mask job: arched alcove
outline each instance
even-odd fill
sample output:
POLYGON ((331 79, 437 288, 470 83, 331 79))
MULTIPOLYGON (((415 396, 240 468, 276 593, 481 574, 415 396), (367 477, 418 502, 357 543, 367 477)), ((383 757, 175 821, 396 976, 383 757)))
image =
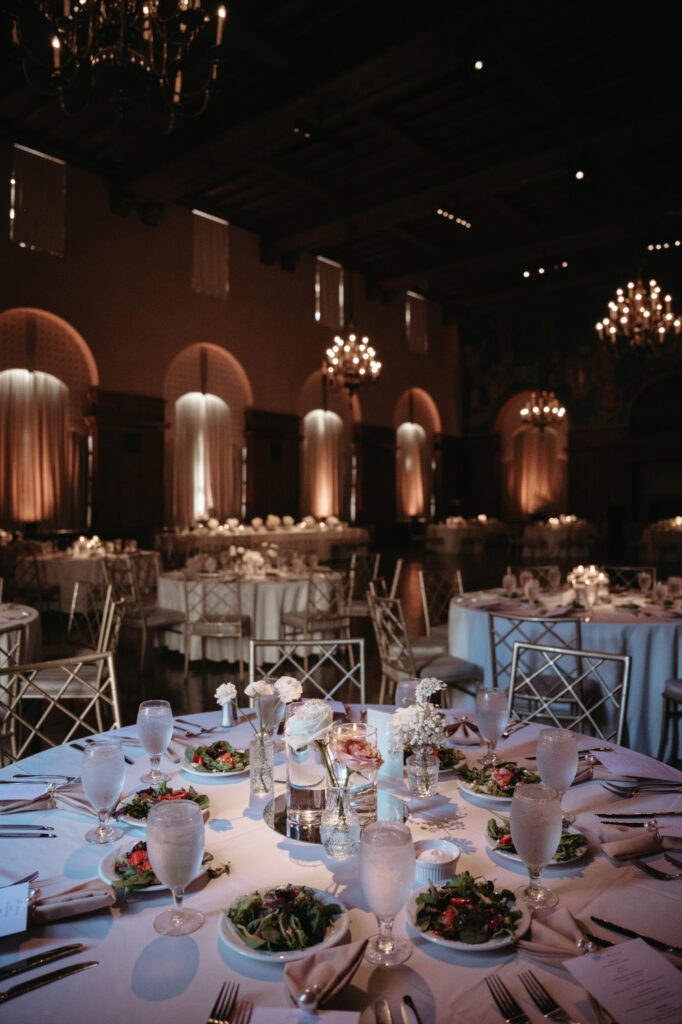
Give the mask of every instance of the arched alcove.
POLYGON ((319 369, 309 376, 302 387, 298 404, 302 430, 302 510, 321 519, 333 514, 347 519, 353 502, 352 487, 353 425, 360 420, 361 411, 357 395, 350 397, 347 391, 330 386, 323 372, 319 369))
POLYGON ((434 437, 441 432, 441 421, 437 406, 429 394, 420 388, 410 388, 402 394, 396 405, 393 419, 396 432, 396 493, 397 515, 400 520, 432 514, 434 437))
POLYGON ((548 426, 542 429, 523 423, 520 416, 521 410, 528 402, 530 391, 522 391, 511 397, 500 410, 496 422, 496 428, 500 434, 500 452, 502 504, 503 518, 510 520, 522 519, 532 515, 558 514, 567 511, 567 443, 570 417, 566 414, 556 426, 548 426))
POLYGON ((167 514, 177 525, 186 525, 199 515, 210 512, 222 517, 240 513, 242 500, 242 451, 244 443, 244 411, 253 401, 251 385, 242 366, 231 353, 213 344, 196 343, 181 351, 172 361, 165 375, 164 390, 169 426, 166 446, 167 514))

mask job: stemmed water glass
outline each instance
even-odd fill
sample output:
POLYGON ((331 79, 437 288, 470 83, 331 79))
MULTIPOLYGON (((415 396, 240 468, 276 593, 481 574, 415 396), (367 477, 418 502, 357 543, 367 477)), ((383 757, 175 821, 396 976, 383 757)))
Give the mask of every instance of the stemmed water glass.
POLYGON ((143 748, 150 758, 150 771, 141 777, 141 781, 154 786, 170 777, 166 774, 162 773, 159 768, 161 756, 168 746, 172 735, 173 725, 172 711, 169 702, 164 700, 151 700, 140 703, 138 711, 137 720, 138 737, 143 748))
MULTIPOLYGON (((578 755, 576 735, 567 730, 553 727, 543 729, 538 736, 536 756, 538 770, 543 784, 556 791, 561 800, 574 780, 578 764, 578 755)), ((575 814, 562 811, 562 817, 570 823, 575 821, 575 814)))
POLYGON ((496 762, 495 748, 504 731, 508 716, 508 692, 491 688, 479 688, 476 693, 475 702, 476 720, 481 737, 485 740, 488 748, 487 753, 480 759, 479 764, 483 766, 494 766, 496 762))
POLYGON ((204 853, 204 823, 201 808, 192 800, 178 800, 155 804, 149 811, 146 836, 148 857, 153 871, 157 878, 172 891, 174 904, 172 908, 161 913, 154 921, 154 927, 160 934, 176 936, 189 934, 200 928, 204 921, 204 915, 199 911, 182 907, 182 901, 186 887, 199 871, 204 853))
POLYGON ((561 570, 559 566, 553 565, 548 568, 547 577, 550 588, 552 592, 556 592, 559 588, 561 584, 562 576, 561 570))
POLYGON ((647 571, 643 570, 638 572, 637 577, 637 581, 640 589, 643 594, 648 594, 652 585, 652 574, 647 571))
POLYGON ((543 784, 526 784, 515 789, 511 804, 510 821, 512 840, 517 853, 526 866, 529 874, 529 884, 517 890, 517 895, 525 901, 532 910, 555 906, 558 902, 557 895, 540 884, 543 867, 551 861, 560 841, 562 822, 559 793, 543 784))
POLYGON ((414 846, 409 828, 403 822, 382 820, 369 823, 363 831, 359 849, 360 879, 365 898, 379 925, 379 933, 371 937, 365 952, 365 959, 372 963, 387 966, 397 965, 407 960, 412 953, 412 945, 407 939, 396 939, 392 932, 394 920, 406 901, 414 881, 415 861, 414 846))
POLYGON ((586 581, 584 585, 584 598, 588 613, 585 617, 585 621, 589 622, 591 618, 591 614, 597 601, 598 593, 598 586, 596 582, 586 581))
POLYGON ((121 740, 111 738, 95 740, 87 744, 83 752, 81 766, 81 780, 86 797, 97 813, 99 821, 97 827, 88 831, 85 836, 87 842, 98 844, 108 843, 120 838, 123 834, 122 829, 108 825, 108 819, 121 794, 125 776, 125 767, 121 740))

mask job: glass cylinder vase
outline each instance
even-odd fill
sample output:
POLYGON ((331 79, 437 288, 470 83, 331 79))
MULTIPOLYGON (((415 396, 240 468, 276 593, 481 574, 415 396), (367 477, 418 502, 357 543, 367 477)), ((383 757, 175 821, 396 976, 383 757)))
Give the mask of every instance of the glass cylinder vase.
POLYGON ((263 796, 272 794, 273 790, 274 755, 274 745, 272 737, 267 734, 258 734, 251 741, 249 745, 250 787, 251 794, 255 796, 263 796))
MULTIPOLYGON (((287 833, 292 837, 311 842, 319 842, 319 829, 322 813, 325 807, 328 776, 325 758, 318 743, 313 740, 296 751, 288 742, 286 747, 287 779, 286 801, 287 807, 287 833)), ((287 705, 286 712, 287 718, 296 713, 302 706, 301 702, 293 702, 287 705)))
POLYGON ((353 741, 370 744, 377 749, 377 727, 364 723, 340 723, 333 726, 331 737, 331 751, 334 758, 334 769, 338 783, 344 785, 350 790, 350 802, 360 821, 362 827, 377 818, 377 769, 372 762, 358 754, 353 741), (351 761, 344 762, 342 753, 337 755, 337 751, 345 752, 351 761))
POLYGON ((330 786, 326 789, 326 804, 321 816, 320 827, 320 838, 326 852, 331 858, 344 859, 352 855, 358 850, 361 828, 359 819, 351 804, 351 791, 344 786, 330 786))
POLYGON ((411 792, 420 797, 430 797, 436 795, 438 791, 439 759, 436 755, 429 751, 424 750, 415 752, 408 757, 406 762, 407 784, 411 792))

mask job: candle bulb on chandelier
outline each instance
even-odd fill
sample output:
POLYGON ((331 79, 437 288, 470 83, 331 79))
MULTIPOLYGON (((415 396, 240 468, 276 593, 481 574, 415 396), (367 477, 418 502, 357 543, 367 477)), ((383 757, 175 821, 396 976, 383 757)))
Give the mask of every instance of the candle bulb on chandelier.
POLYGON ((217 13, 217 23, 216 46, 219 47, 222 43, 224 24, 227 12, 225 6, 219 6, 217 13))
POLYGON ((57 36, 52 37, 53 57, 54 70, 59 70, 61 61, 60 58, 60 41, 57 36))

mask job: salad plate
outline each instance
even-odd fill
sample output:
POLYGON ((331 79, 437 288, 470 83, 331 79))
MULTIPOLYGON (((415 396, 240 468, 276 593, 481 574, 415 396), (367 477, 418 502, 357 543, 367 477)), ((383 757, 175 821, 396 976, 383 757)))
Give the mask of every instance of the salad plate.
MULTIPOLYGON (((573 863, 581 859, 589 849, 589 842, 586 836, 581 833, 574 827, 562 828, 559 847, 552 861, 545 865, 545 868, 559 868, 573 863)), ((505 859, 522 865, 524 863, 516 852, 510 838, 508 849, 498 844, 503 836, 510 836, 509 821, 501 816, 499 819, 490 819, 488 823, 485 838, 486 847, 505 859)))
POLYGON ((349 928, 350 918, 348 910, 343 903, 327 892, 303 886, 283 886, 279 888, 256 891, 239 897, 228 910, 224 910, 220 916, 218 926, 219 937, 234 950, 245 957, 262 961, 285 963, 303 959, 311 953, 320 951, 335 945, 343 938, 349 928), (323 938, 312 942, 301 949, 277 949, 271 950, 254 948, 246 942, 237 924, 231 919, 230 914, 244 921, 255 916, 262 917, 271 911, 268 905, 263 906, 264 901, 274 893, 285 893, 294 888, 307 894, 311 905, 314 901, 319 905, 330 908, 336 906, 339 910, 329 920, 323 938))
POLYGON ((528 784, 540 782, 540 776, 525 766, 520 766, 513 762, 499 762, 494 768, 488 767, 481 769, 467 766, 458 769, 458 788, 466 794, 474 796, 490 805, 504 807, 510 807, 515 787, 519 782, 528 784))
POLYGON ((198 777, 227 778, 248 773, 249 769, 249 751, 235 749, 227 740, 221 739, 211 744, 194 747, 186 747, 185 752, 185 759, 181 765, 182 770, 191 775, 198 777))
MULTIPOLYGON (((500 924, 506 925, 510 933, 482 941, 465 941, 447 938, 438 934, 419 923, 419 918, 424 912, 419 902, 419 897, 430 893, 431 887, 427 885, 419 888, 411 894, 406 905, 406 912, 409 923, 423 938, 445 949, 474 953, 492 951, 514 944, 526 931, 530 924, 531 916, 529 908, 521 901, 511 902, 503 898, 506 894, 514 900, 513 893, 503 890, 494 892, 501 919, 500 924)), ((454 876, 455 879, 467 879, 466 888, 461 891, 473 893, 472 914, 476 900, 476 891, 481 891, 485 888, 492 890, 492 884, 472 877, 466 872, 461 875, 454 876)), ((449 887, 450 883, 435 887, 446 912, 451 898, 461 898, 453 895, 459 890, 449 887)), ((460 899, 464 905, 468 899, 464 897, 460 899)), ((475 923, 476 928, 480 929, 480 920, 475 923)))
MULTIPOLYGON (((166 890, 168 887, 156 879, 149 864, 146 852, 146 842, 142 841, 135 843, 129 838, 126 842, 121 844, 103 857, 98 866, 99 877, 105 882, 117 888, 130 888, 136 891, 151 892, 166 890), (127 861, 129 870, 127 878, 125 872, 119 873, 116 869, 116 863, 118 859, 127 861), (146 880, 150 877, 155 880, 150 882, 146 880)), ((199 878, 208 870, 213 859, 212 853, 204 852, 200 871, 194 878, 199 878)))
POLYGON ((209 813, 209 800, 206 795, 197 793, 191 786, 187 788, 173 788, 163 781, 158 787, 144 787, 121 798, 120 808, 114 815, 117 821, 137 827, 146 829, 148 812, 151 806, 164 800, 179 799, 192 799, 199 805, 206 821, 209 813))

